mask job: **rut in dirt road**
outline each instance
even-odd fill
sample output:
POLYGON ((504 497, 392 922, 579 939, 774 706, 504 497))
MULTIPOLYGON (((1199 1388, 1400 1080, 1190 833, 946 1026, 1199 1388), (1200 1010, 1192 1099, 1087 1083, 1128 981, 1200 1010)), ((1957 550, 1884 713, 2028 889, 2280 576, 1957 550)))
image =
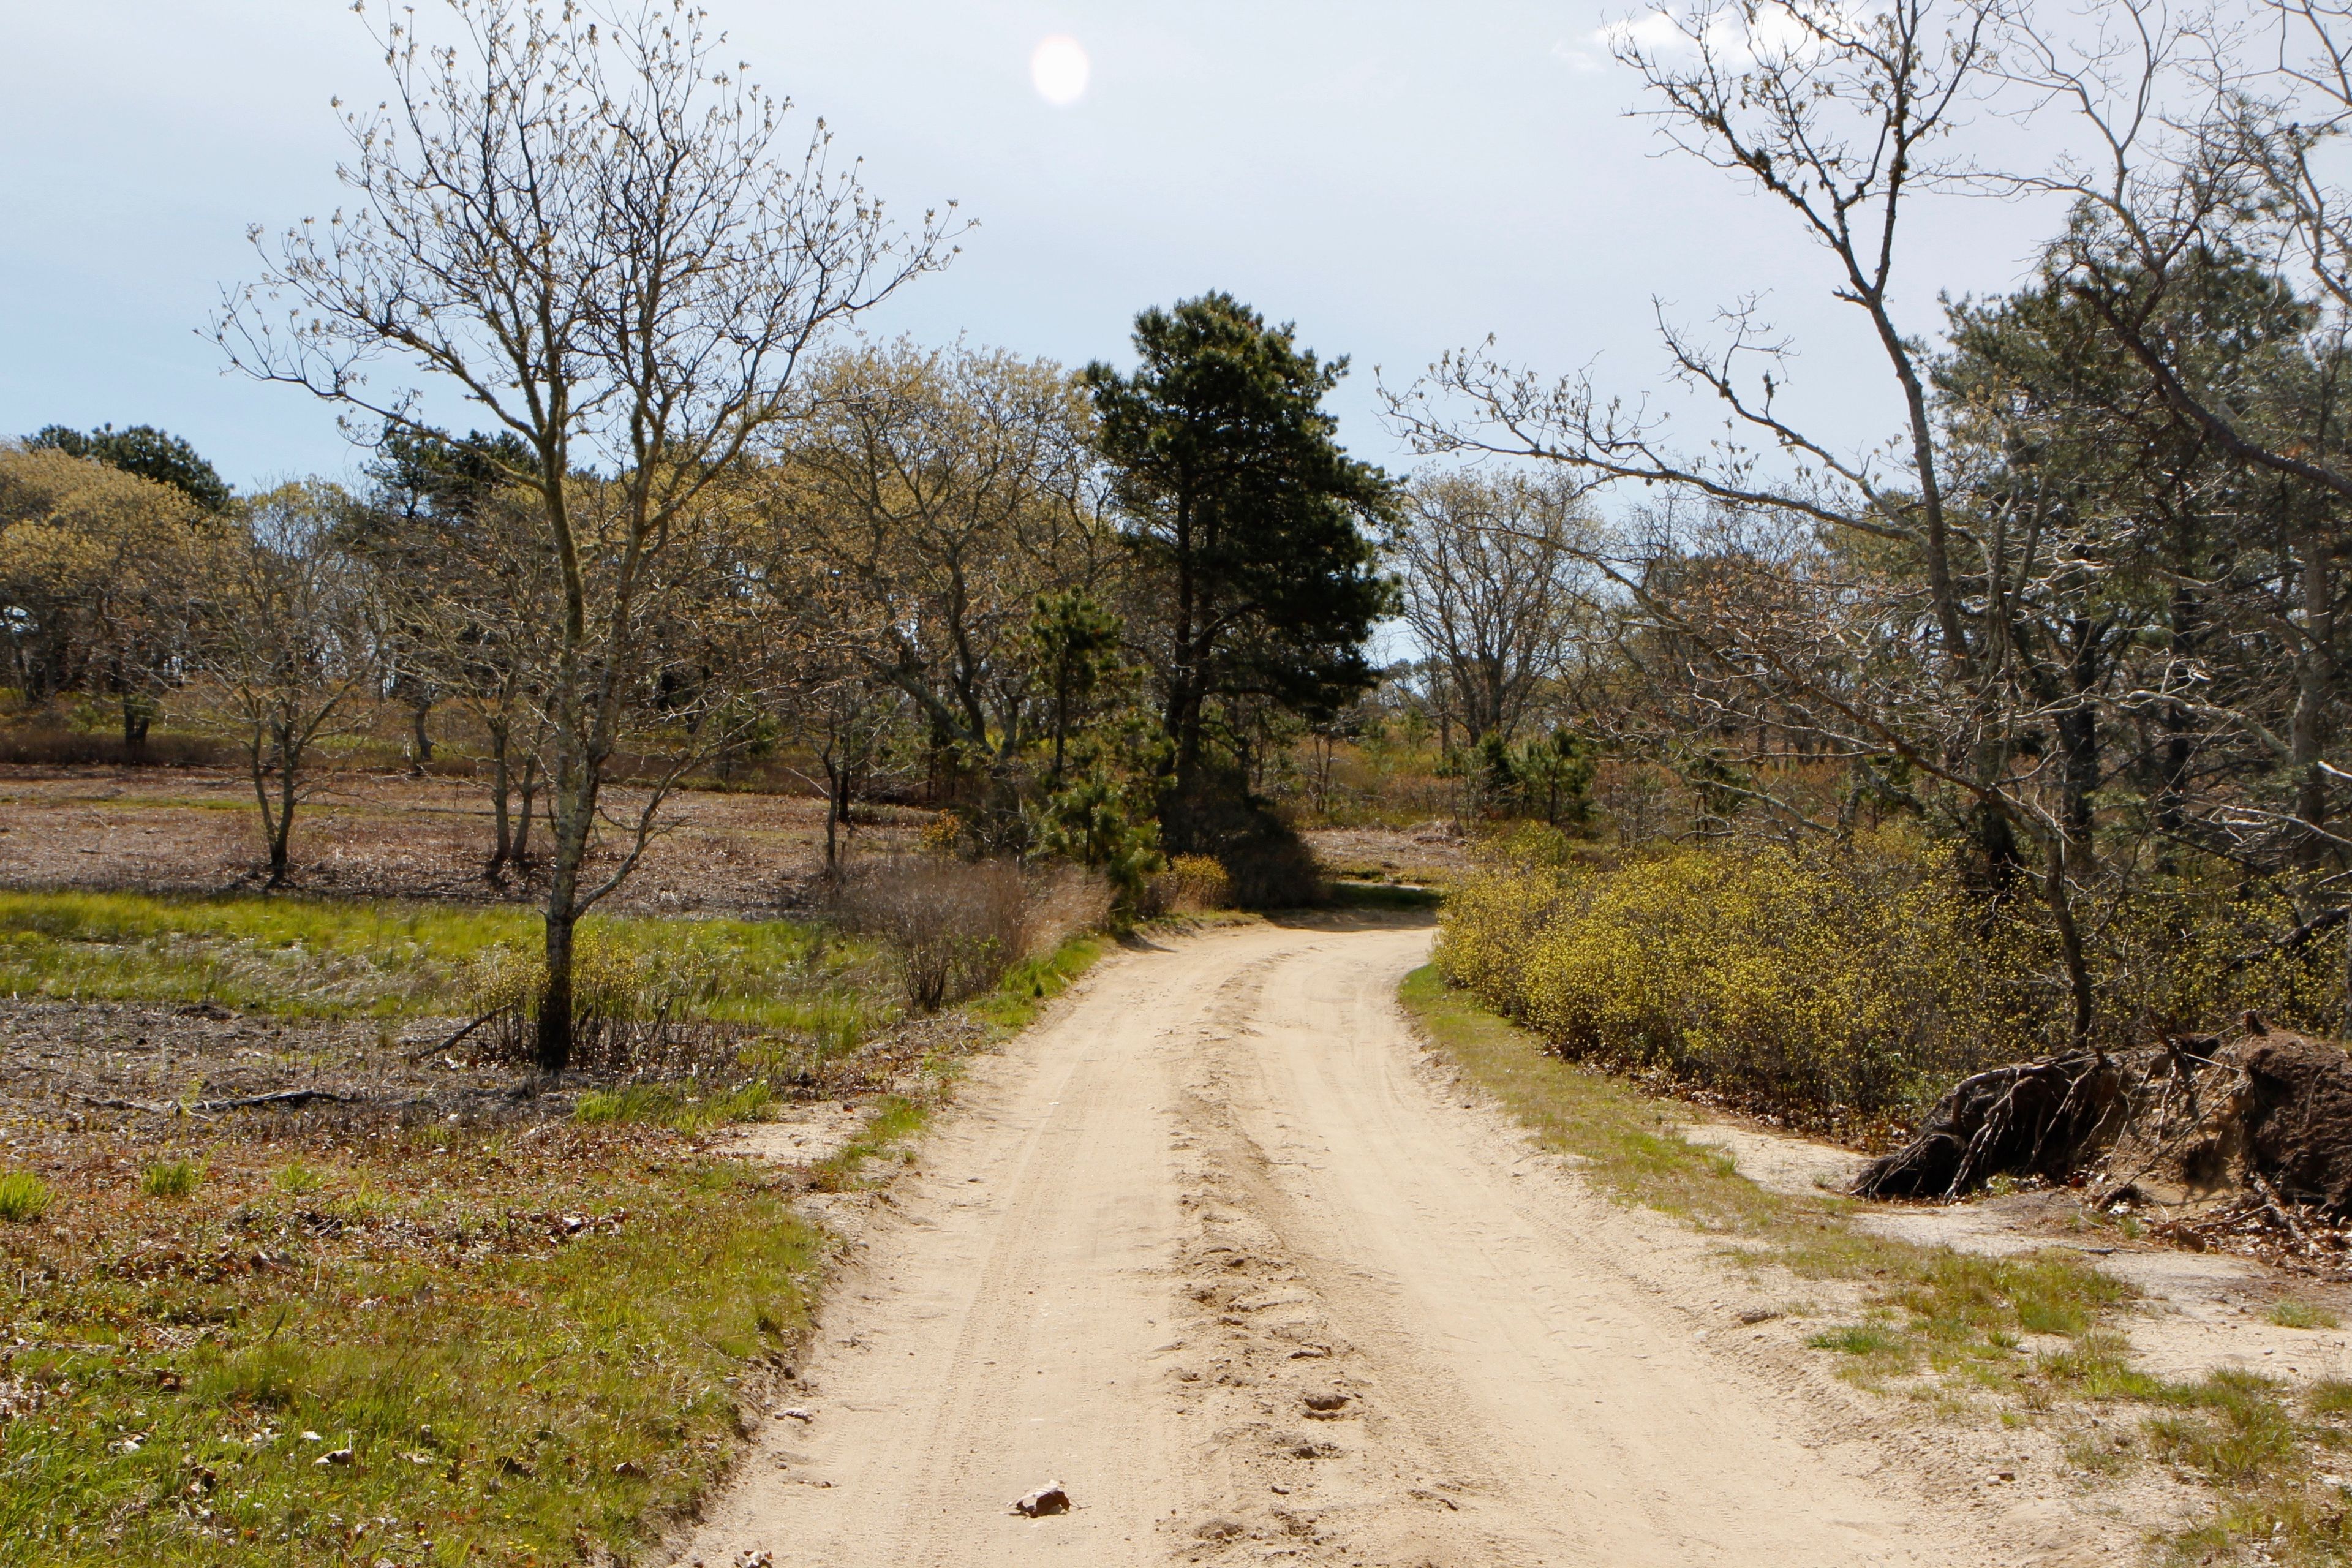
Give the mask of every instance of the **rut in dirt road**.
POLYGON ((1866 1454, 1801 1442, 1781 1392, 1694 1339, 1686 1321, 1621 1265, 1572 1186, 1444 1090, 1393 1001, 1398 980, 1426 957, 1428 929, 1334 920, 1216 932, 1116 956, 1048 1020, 980 1066, 825 1310, 794 1417, 782 1418, 686 1554, 716 1564, 764 1550, 781 1568, 1264 1562, 1406 1564, 1939 1564, 1989 1561, 1964 1530, 1869 1477, 1866 1454), (1067 1488, 1075 1511, 1034 1521, 1007 1513, 1008 1502, 1052 1479, 1067 1488))

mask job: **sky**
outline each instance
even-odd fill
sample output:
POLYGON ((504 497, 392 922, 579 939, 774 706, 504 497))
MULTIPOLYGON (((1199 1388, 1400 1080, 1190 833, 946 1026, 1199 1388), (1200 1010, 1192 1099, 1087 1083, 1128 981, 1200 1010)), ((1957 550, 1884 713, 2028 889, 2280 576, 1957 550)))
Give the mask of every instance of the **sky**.
MULTIPOLYGON (((1640 395, 1662 381, 1653 305, 1690 324, 1750 292, 1800 348, 1790 405, 1849 446, 1881 440, 1895 425, 1885 370, 1857 313, 1831 300, 1822 254, 1743 182, 1665 150, 1640 109, 1639 79, 1607 58, 1597 37, 1626 9, 1568 0, 707 0, 754 78, 795 102, 786 138, 803 139, 821 114, 875 192, 908 218, 950 200, 975 224, 952 266, 911 286, 877 313, 872 331, 1004 347, 1071 363, 1126 359, 1136 310, 1220 288, 1354 366, 1334 402, 1351 451, 1400 470, 1414 461, 1381 418, 1376 377, 1402 387, 1440 352, 1495 336, 1508 357, 1640 395), (1086 58, 1084 89, 1072 98, 1068 51, 1041 93, 1032 59, 1047 38, 1072 39, 1086 58)), ((297 391, 226 375, 204 327, 223 293, 257 270, 246 234, 333 211, 343 132, 329 100, 380 94, 383 62, 343 0, 0 0, 0 432, 146 422, 186 437, 240 489, 303 472, 351 477, 360 459, 328 407, 297 391)), ((2019 283, 2055 218, 2047 211, 1955 195, 1919 209, 1899 304, 1911 331, 1933 330, 1938 293, 1995 292, 2019 283)))

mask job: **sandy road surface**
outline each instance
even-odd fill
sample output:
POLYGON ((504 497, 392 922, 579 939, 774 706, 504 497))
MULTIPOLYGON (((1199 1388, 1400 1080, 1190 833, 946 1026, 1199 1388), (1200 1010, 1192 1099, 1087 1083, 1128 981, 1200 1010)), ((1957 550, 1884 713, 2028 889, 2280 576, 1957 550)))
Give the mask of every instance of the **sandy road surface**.
POLYGON ((1426 954, 1427 929, 1335 923, 1241 928, 1117 955, 1044 1023, 982 1064, 827 1309, 793 1415, 774 1418, 746 1475, 683 1554, 716 1567, 764 1550, 780 1568, 1283 1562, 1381 1564, 1839 1565, 1988 1562, 1957 1517, 1902 1494, 1862 1446, 1805 1442, 1784 1388, 1694 1338, 1690 1321, 1631 1265, 1632 1226, 1591 1223, 1595 1204, 1454 1095, 1427 1066, 1392 998, 1398 979, 1426 954), (1034 1521, 1007 1515, 1007 1500, 1051 1479, 1067 1486, 1077 1511, 1034 1521))

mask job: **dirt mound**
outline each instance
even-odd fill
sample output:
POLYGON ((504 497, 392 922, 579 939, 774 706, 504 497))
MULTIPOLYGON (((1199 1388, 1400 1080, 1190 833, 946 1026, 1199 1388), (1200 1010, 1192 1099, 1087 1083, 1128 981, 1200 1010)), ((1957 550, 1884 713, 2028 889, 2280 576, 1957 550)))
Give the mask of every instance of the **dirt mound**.
POLYGON ((2250 1016, 2242 1037, 2178 1039, 2114 1053, 2069 1055, 1992 1069, 1963 1080, 1937 1104, 1911 1144, 1866 1166, 1853 1190, 1864 1197, 1953 1198, 1979 1187, 1997 1174, 2033 1176, 2093 1187, 2095 1208, 2124 1203, 2168 1210, 2179 1218, 2259 1201, 2294 1230, 2285 1205, 2295 1205, 2332 1222, 2352 1218, 2352 1058, 2336 1043, 2267 1028, 2250 1016))

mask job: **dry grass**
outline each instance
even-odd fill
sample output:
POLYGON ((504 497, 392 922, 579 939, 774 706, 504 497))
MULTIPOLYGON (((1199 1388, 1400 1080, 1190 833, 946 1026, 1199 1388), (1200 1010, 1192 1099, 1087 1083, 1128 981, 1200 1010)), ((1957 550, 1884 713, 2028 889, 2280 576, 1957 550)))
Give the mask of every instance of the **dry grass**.
POLYGON ((1071 932, 1098 924, 1108 914, 1108 896, 1097 881, 1066 867, 1033 872, 1003 859, 970 861, 945 856, 905 856, 866 864, 851 874, 835 897, 835 910, 847 928, 886 942, 896 955, 907 1005, 924 1014, 991 990, 1017 965, 1041 953, 1051 953, 1071 932))
MULTIPOLYGON (((42 767, 0 765, 0 885, 35 889, 215 893, 252 877, 260 854, 251 784, 232 772, 210 768, 42 767)), ((299 889, 341 897, 531 905, 542 889, 537 879, 493 884, 484 879, 493 835, 487 783, 436 768, 419 777, 395 767, 371 772, 343 763, 316 777, 317 794, 298 811, 292 839, 299 889)), ((823 862, 823 803, 802 795, 697 789, 676 795, 662 813, 668 828, 608 907, 608 913, 772 913, 805 899, 823 862)), ((909 846, 930 814, 863 805, 847 846, 853 862, 909 846)), ((643 791, 622 784, 608 793, 610 809, 624 818, 643 798, 643 791)), ((593 867, 611 868, 621 847, 617 836, 592 856, 593 867)), ((543 847, 544 820, 534 830, 534 847, 543 847)))

